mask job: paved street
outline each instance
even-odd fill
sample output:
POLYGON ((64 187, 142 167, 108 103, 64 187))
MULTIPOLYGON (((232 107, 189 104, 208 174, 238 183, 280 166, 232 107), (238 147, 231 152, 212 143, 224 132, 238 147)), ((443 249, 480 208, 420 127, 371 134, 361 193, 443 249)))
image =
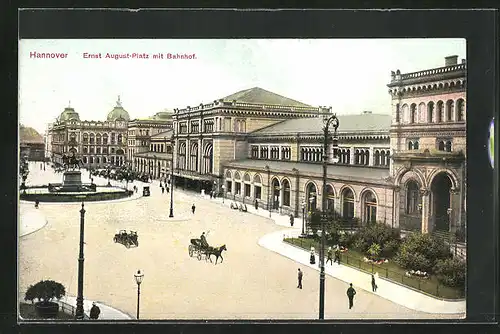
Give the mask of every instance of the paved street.
MULTIPOLYGON (((259 245, 259 239, 264 235, 284 229, 267 218, 229 209, 218 202, 177 190, 174 194, 174 220, 168 219, 170 198, 169 193, 162 194, 157 182, 151 185, 152 196, 107 203, 85 203, 85 274, 84 295, 86 299, 95 300, 135 317, 137 301, 137 286, 133 275, 139 268, 145 275, 141 288, 140 319, 316 319, 318 312, 318 272, 259 245), (198 238, 203 231, 208 231, 207 242, 213 246, 227 245, 223 263, 215 265, 204 260, 189 257, 188 248, 191 238, 198 238), (139 247, 127 249, 122 245, 113 242, 113 236, 120 229, 133 230, 138 232, 139 247), (297 289, 297 270, 299 266, 304 271, 303 290, 297 289), (195 214, 190 213, 193 202, 197 205, 195 214)), ((42 279, 52 279, 62 283, 71 297, 77 295, 77 268, 80 210, 81 204, 41 204, 39 212, 45 216, 47 224, 37 231, 21 237, 19 245, 19 276, 20 295, 24 294, 28 286, 42 279)), ((457 316, 423 313, 409 309, 358 288, 353 310, 349 310, 346 294, 347 284, 327 275, 326 288, 325 318, 346 319, 375 319, 452 318, 457 316)), ((53 175, 52 170, 40 171, 38 166, 30 166, 29 185, 60 181, 63 174, 53 175)), ((95 178, 96 183, 105 183, 105 179, 95 178)), ((85 182, 89 174, 83 171, 85 182)), ((22 203, 21 211, 28 206, 22 203)))

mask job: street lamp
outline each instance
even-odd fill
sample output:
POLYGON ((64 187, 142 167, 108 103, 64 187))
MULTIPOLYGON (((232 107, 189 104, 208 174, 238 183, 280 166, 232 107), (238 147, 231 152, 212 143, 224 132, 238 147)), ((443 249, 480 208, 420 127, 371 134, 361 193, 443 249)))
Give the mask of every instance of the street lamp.
POLYGON ((334 163, 338 162, 338 158, 337 149, 338 145, 337 130, 339 126, 339 121, 335 114, 334 114, 325 120, 325 124, 323 130, 323 171, 322 205, 321 230, 322 228, 321 236, 320 259, 320 281, 319 294, 320 292, 319 301, 319 318, 320 320, 324 319, 324 310, 325 288, 325 270, 324 266, 325 238, 325 221, 327 217, 327 174, 328 155, 329 131, 330 125, 334 129, 332 141, 333 153, 333 161, 334 163))
POLYGON ((83 291, 84 269, 84 216, 86 211, 84 209, 84 204, 82 201, 82 207, 80 211, 81 216, 80 217, 80 236, 79 247, 78 270, 78 287, 77 294, 76 303, 75 320, 84 320, 83 297, 83 291))
POLYGON ((174 183, 175 183, 174 179, 174 175, 173 171, 174 167, 174 150, 175 140, 175 136, 174 132, 172 132, 171 143, 172 148, 171 149, 171 163, 170 170, 171 168, 171 173, 170 182, 171 180, 170 189, 170 196, 171 194, 170 203, 170 209, 169 218, 173 218, 174 217, 173 208, 173 201, 174 183))
POLYGON ((223 203, 224 205, 225 193, 225 185, 224 184, 220 187, 222 187, 223 197, 223 203))
POLYGON ((139 319, 139 314, 140 296, 140 285, 142 282, 144 275, 143 273, 142 275, 140 269, 139 271, 138 269, 137 274, 134 274, 138 289, 137 292, 137 319, 139 319))
POLYGON ((305 237, 305 211, 306 203, 304 200, 302 203, 302 232, 301 236, 304 237, 305 237))
POLYGON ((268 191, 267 205, 269 212, 269 216, 271 219, 271 213, 270 198, 271 194, 270 185, 270 168, 267 164, 265 167, 266 171, 267 169, 268 178, 267 187, 268 191))

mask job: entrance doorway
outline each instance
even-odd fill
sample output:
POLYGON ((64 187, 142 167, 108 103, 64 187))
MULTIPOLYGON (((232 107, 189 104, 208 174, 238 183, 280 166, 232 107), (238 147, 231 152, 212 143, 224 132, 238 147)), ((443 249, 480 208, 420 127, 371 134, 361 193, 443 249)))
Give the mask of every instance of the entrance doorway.
POLYGON ((431 185, 432 197, 432 215, 434 219, 434 230, 439 231, 450 231, 450 214, 451 212, 450 191, 452 187, 452 183, 449 176, 443 172, 435 176, 433 180, 431 185))

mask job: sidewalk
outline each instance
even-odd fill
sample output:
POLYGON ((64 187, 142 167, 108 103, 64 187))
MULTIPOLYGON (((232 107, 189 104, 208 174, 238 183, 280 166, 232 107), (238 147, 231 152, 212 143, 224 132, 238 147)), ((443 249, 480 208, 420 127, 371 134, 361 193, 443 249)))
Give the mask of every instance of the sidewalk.
MULTIPOLYGON (((101 303, 97 301, 94 301, 84 299, 84 314, 89 315, 91 307, 93 302, 100 308, 100 313, 99 320, 121 320, 136 319, 123 312, 101 303)), ((76 307, 76 297, 70 296, 64 296, 60 301, 73 306, 76 307)))
MULTIPOLYGON (((413 290, 392 282, 381 277, 377 277, 377 284, 378 288, 376 294, 381 297, 403 306, 417 311, 429 313, 452 314, 465 314, 466 310, 466 301, 444 301, 413 290)), ((294 227, 290 227, 289 215, 281 215, 276 212, 271 212, 271 218, 275 224, 289 228, 287 229, 271 233, 264 236, 258 241, 259 245, 272 251, 289 258, 303 265, 319 271, 320 269, 318 264, 312 266, 309 262, 309 257, 310 253, 307 251, 283 242, 283 236, 290 237, 297 237, 301 234, 302 218, 295 217, 294 227)), ((354 287, 372 293, 371 282, 371 275, 347 266, 334 264, 336 265, 325 265, 325 274, 329 275, 347 283, 353 283, 354 287)), ((247 204, 248 213, 257 215, 269 218, 269 211, 259 208, 257 211, 252 204, 247 204)), ((223 205, 229 208, 233 199, 225 199, 223 205)), ((216 201, 222 204, 222 198, 217 198, 210 201, 216 201)), ((209 196, 198 195, 198 196, 210 200, 209 196)), ((240 202, 233 201, 239 205, 240 202)))
POLYGON ((48 223, 45 217, 42 212, 34 207, 34 203, 30 202, 26 202, 30 204, 20 204, 19 209, 19 218, 18 233, 19 237, 22 237, 37 231, 42 228, 48 223))

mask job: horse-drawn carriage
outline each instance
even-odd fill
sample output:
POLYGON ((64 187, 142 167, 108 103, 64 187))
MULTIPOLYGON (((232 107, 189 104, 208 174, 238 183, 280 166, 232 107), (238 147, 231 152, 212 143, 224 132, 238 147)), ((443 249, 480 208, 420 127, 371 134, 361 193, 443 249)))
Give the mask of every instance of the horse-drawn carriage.
POLYGON ((113 239, 115 243, 119 243, 123 244, 126 248, 130 248, 131 246, 138 247, 138 236, 136 231, 131 231, 127 232, 126 230, 120 230, 116 235, 115 233, 114 239, 113 239))
POLYGON ((196 256, 198 260, 201 260, 203 256, 207 262, 209 259, 212 263, 211 255, 216 255, 216 260, 215 264, 217 264, 219 256, 221 259, 221 264, 223 260, 222 251, 227 250, 226 245, 223 245, 219 247, 212 247, 205 243, 200 239, 191 239, 190 244, 188 248, 189 256, 192 257, 196 256))

